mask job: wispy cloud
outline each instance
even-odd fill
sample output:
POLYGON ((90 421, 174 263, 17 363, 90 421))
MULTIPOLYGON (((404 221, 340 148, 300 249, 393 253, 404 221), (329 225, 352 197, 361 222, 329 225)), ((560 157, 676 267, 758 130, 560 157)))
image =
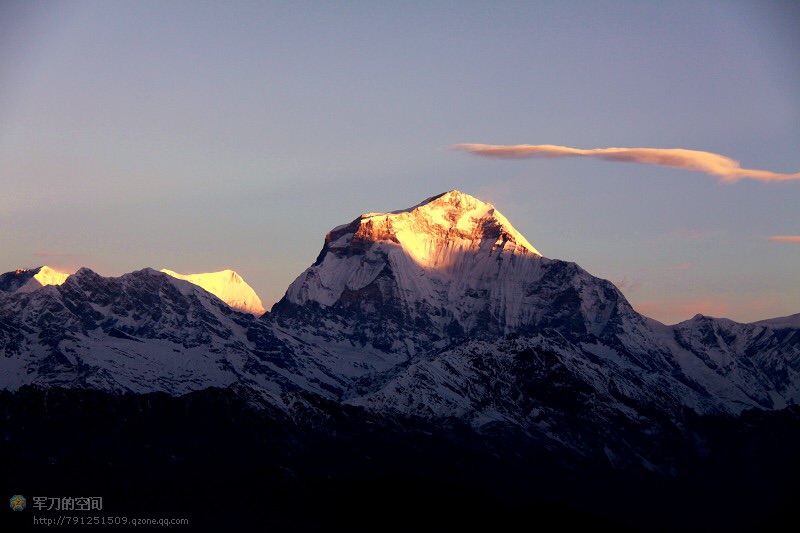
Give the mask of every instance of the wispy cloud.
POLYGON ((800 244, 800 235, 787 235, 783 236, 772 236, 768 237, 768 240, 773 242, 792 243, 800 244))
POLYGON ((580 149, 555 145, 497 145, 475 144, 457 144, 447 147, 453 150, 463 151, 484 157, 505 158, 545 158, 568 157, 592 157, 617 162, 640 163, 706 173, 718 177, 725 182, 733 182, 745 178, 768 182, 800 179, 800 172, 792 174, 784 174, 763 170, 742 168, 739 162, 723 155, 702 151, 677 148, 608 148, 580 149))

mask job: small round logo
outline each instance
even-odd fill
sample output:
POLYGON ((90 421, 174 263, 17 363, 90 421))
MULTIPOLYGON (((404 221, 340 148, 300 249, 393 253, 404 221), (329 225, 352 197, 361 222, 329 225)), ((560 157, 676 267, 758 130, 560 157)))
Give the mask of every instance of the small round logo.
POLYGON ((23 511, 26 507, 26 500, 24 496, 20 495, 15 495, 10 498, 10 506, 13 511, 23 511))

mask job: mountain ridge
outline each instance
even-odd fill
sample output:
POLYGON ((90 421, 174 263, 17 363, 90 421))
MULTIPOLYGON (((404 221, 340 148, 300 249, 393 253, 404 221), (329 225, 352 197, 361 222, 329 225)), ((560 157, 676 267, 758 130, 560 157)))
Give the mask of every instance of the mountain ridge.
MULTIPOLYGON (((149 268, 114 278, 105 278, 83 267, 63 284, 21 294, 7 293, 0 301, 0 345, 7 357, 0 362, 0 386, 9 389, 32 383, 69 384, 135 392, 162 391, 179 394, 207 386, 227 386, 237 381, 262 388, 270 395, 304 390, 332 401, 419 416, 447 417, 447 408, 417 410, 413 405, 448 405, 479 426, 492 418, 529 426, 534 420, 514 412, 512 401, 499 410, 485 407, 494 401, 490 392, 477 393, 472 385, 484 382, 486 368, 492 367, 497 379, 521 383, 528 379, 507 354, 546 353, 575 381, 593 390, 613 410, 624 410, 620 389, 629 400, 676 411, 687 407, 702 412, 740 412, 747 408, 779 409, 800 401, 800 334, 789 318, 770 323, 743 324, 700 316, 670 327, 637 314, 613 283, 593 276, 574 263, 542 257, 493 206, 456 190, 428 198, 412 208, 385 213, 367 213, 328 232, 318 259, 289 286, 284 297, 264 316, 238 315, 201 286, 149 268), (484 363, 478 364, 472 355, 483 352, 484 363)), ((239 281, 232 270, 209 275, 215 279, 239 281)))
MULTIPOLYGON (((575 263, 543 257, 491 206, 451 190, 406 210, 361 216, 328 232, 317 260, 297 278, 271 312, 259 317, 238 311, 201 286, 150 268, 108 278, 83 267, 63 282, 28 291, 0 291, 0 407, 5 421, 0 449, 15 459, 8 488, 33 475, 44 493, 64 493, 49 486, 54 480, 71 489, 78 478, 112 490, 114 503, 141 509, 141 494, 156 484, 186 497, 168 502, 204 517, 220 486, 251 497, 251 509, 262 509, 264 501, 295 503, 280 519, 294 530, 310 506, 341 516, 341 509, 366 500, 378 510, 366 527, 379 527, 411 493, 438 510, 448 494, 443 527, 452 526, 454 513, 474 527, 475 509, 490 503, 512 525, 543 514, 560 523, 576 509, 593 511, 585 521, 596 528, 598 514, 623 522, 647 530, 666 526, 652 517, 670 516, 676 530, 701 524, 763 527, 765 512, 794 512, 800 436, 800 314, 747 324, 699 315, 671 327, 638 314, 611 282, 591 275, 575 263), (463 500, 462 486, 475 493, 463 500)), ((484 513, 485 530, 498 529, 497 516, 484 513)), ((325 516, 312 529, 331 529, 325 516)), ((350 514, 341 530, 353 530, 350 514)), ((239 529, 264 527, 256 520, 239 529)))

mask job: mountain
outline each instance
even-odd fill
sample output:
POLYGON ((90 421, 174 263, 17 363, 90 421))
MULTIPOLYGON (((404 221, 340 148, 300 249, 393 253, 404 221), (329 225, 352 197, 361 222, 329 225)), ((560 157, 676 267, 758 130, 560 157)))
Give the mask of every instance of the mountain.
POLYGON ((51 285, 60 285, 66 280, 69 274, 59 272, 47 266, 30 269, 20 269, 0 275, 0 291, 7 292, 30 292, 44 286, 51 285))
POLYGON ((253 289, 245 282, 239 274, 231 270, 225 270, 211 273, 193 274, 180 274, 167 269, 163 269, 160 271, 176 278, 188 281, 203 288, 218 297, 233 308, 245 312, 258 316, 262 315, 265 311, 260 299, 253 289))
POLYGON ((108 279, 84 268, 61 284, 23 291, 36 279, 60 279, 48 269, 3 274, 3 286, 17 291, 0 298, 0 341, 5 357, 0 363, 1 386, 12 389, 32 383, 87 387, 113 391, 184 393, 206 387, 248 383, 277 395, 288 390, 305 391, 325 399, 379 411, 426 417, 459 416, 477 427, 495 421, 532 426, 537 418, 521 414, 519 407, 533 398, 505 398, 531 388, 525 383, 534 372, 525 361, 558 365, 572 385, 584 387, 615 413, 631 409, 629 404, 676 413, 687 407, 701 413, 738 413, 747 408, 778 409, 800 402, 800 335, 790 318, 750 324, 699 316, 672 327, 639 315, 611 282, 594 277, 574 263, 543 257, 493 206, 456 190, 430 198, 409 209, 385 213, 368 213, 331 230, 316 261, 291 284, 283 298, 261 319, 235 313, 218 298, 254 308, 258 296, 232 271, 187 276, 148 269, 108 279), (510 384, 508 391, 486 386, 489 379, 510 384))
POLYGON ((434 347, 443 347, 452 337, 481 334, 500 335, 525 327, 533 317, 526 315, 526 283, 546 276, 540 254, 490 205, 456 190, 429 199, 410 209, 388 213, 368 213, 330 231, 315 264, 299 276, 273 310, 281 323, 316 323, 308 318, 319 313, 339 326, 332 331, 329 323, 313 332, 331 338, 355 338, 384 351, 399 351, 409 355, 434 347))
POLYGON ((254 379, 257 386, 265 391, 276 390, 281 376, 271 376, 265 368, 251 373, 249 368, 256 364, 252 343, 247 338, 247 328, 256 320, 250 315, 239 313, 199 286, 151 269, 145 269, 115 278, 104 277, 83 267, 61 285, 46 286, 30 292, 19 292, 0 300, 0 374, 3 388, 14 390, 26 384, 96 389, 115 393, 164 391, 176 395, 212 386, 225 386, 254 379))
POLYGON ((528 381, 555 364, 564 376, 564 388, 579 387, 592 392, 592 404, 629 417, 631 409, 657 409, 674 415, 687 407, 699 413, 739 413, 748 408, 779 409, 800 402, 800 334, 790 319, 747 324, 699 316, 672 327, 639 315, 611 282, 594 277, 574 263, 544 257, 491 205, 456 190, 430 198, 409 209, 385 213, 368 213, 329 231, 316 262, 294 281, 272 311, 258 319, 232 311, 222 300, 254 306, 258 296, 232 271, 187 276, 148 269, 107 279, 83 268, 62 284, 21 291, 45 269, 3 275, 4 287, 17 289, 0 297, 1 386, 11 389, 33 383, 136 392, 162 391, 177 395, 207 387, 246 383, 274 395, 297 390, 373 411, 431 418, 459 417, 477 427, 496 421, 530 427, 538 425, 538 406, 548 404, 528 381))
POLYGON ((394 364, 465 341, 535 333, 554 328, 573 340, 609 336, 624 326, 640 331, 646 324, 610 282, 594 278, 573 263, 545 259, 494 207, 459 191, 449 191, 406 210, 389 213, 368 213, 330 231, 316 262, 295 281, 265 319, 276 324, 277 328, 314 345, 350 345, 354 348, 343 350, 335 365, 349 365, 356 372, 365 365, 357 355, 367 351, 394 364))
MULTIPOLYGON (((422 410, 402 410, 420 416, 433 410, 445 417, 451 408, 477 420, 492 420, 501 415, 478 406, 487 404, 484 397, 471 398, 485 370, 452 358, 462 358, 472 349, 482 352, 481 362, 506 360, 510 340, 517 339, 518 351, 551 351, 574 378, 618 405, 611 392, 618 389, 673 411, 687 406, 702 412, 739 412, 749 407, 780 408, 800 400, 796 367, 798 339, 770 326, 740 326, 737 340, 720 348, 714 336, 695 332, 700 321, 668 327, 638 314, 612 282, 594 277, 574 263, 544 257, 492 206, 457 190, 430 198, 413 208, 389 213, 367 213, 329 231, 316 262, 298 277, 264 320, 275 325, 276 333, 316 346, 332 347, 317 365, 327 374, 347 374, 355 378, 338 392, 352 402, 377 408, 398 408, 397 394, 404 394, 403 404, 424 406, 422 410)), ((731 321, 704 318, 702 322, 729 329, 731 321)), ((514 384, 514 377, 506 374, 494 376, 514 384)))
POLYGON ((370 501, 388 513, 380 494, 408 495, 431 490, 452 495, 454 480, 468 489, 468 497, 447 500, 463 512, 484 501, 501 510, 542 499, 601 514, 607 507, 618 520, 634 508, 713 514, 716 505, 763 510, 793 499, 786 486, 800 471, 795 451, 800 442, 800 327, 795 316, 746 324, 700 315, 671 327, 638 314, 611 282, 593 276, 574 263, 544 257, 493 206, 459 191, 449 191, 402 211, 364 214, 329 231, 316 261, 291 284, 283 298, 259 318, 226 305, 230 294, 249 295, 247 285, 233 272, 186 276, 146 269, 110 279, 83 268, 60 284, 19 291, 35 275, 17 272, 3 275, 0 296, 0 372, 0 409, 6 409, 5 452, 42 467, 42 479, 53 479, 52 460, 64 480, 76 477, 70 464, 107 473, 110 465, 134 461, 120 483, 129 488, 142 468, 167 483, 187 475, 201 483, 210 472, 220 486, 232 483, 244 494, 259 472, 272 481, 251 493, 276 499, 287 486, 297 491, 297 505, 370 501), (103 420, 102 448, 81 435, 59 437, 66 450, 93 450, 81 461, 55 459, 45 440, 51 426, 75 422, 90 436, 95 419, 103 420), (247 476, 207 466, 210 460, 233 450, 243 454, 233 460, 247 476), (150 469, 138 463, 138 449, 155 460, 150 469), (72 404, 86 411, 70 414, 72 404))

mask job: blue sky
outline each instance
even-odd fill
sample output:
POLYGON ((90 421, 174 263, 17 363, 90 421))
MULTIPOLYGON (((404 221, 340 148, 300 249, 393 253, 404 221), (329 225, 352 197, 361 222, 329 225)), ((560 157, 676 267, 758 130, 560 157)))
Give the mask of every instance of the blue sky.
POLYGON ((800 6, 795 2, 335 2, 33 2, 9 0, 0 9, 0 271, 43 264, 70 270, 85 265, 107 276, 150 266, 188 273, 233 268, 242 274, 269 307, 316 257, 327 231, 363 212, 405 208, 453 187, 491 202, 546 256, 574 261, 596 275, 616 282, 638 310, 663 321, 675 322, 701 313, 747 321, 800 312, 800 243, 768 241, 770 235, 800 235, 800 180, 772 183, 743 180, 729 184, 699 172, 589 159, 497 160, 443 149, 455 143, 552 144, 581 148, 630 147, 684 148, 724 154, 748 167, 783 173, 800 172, 800 6))

